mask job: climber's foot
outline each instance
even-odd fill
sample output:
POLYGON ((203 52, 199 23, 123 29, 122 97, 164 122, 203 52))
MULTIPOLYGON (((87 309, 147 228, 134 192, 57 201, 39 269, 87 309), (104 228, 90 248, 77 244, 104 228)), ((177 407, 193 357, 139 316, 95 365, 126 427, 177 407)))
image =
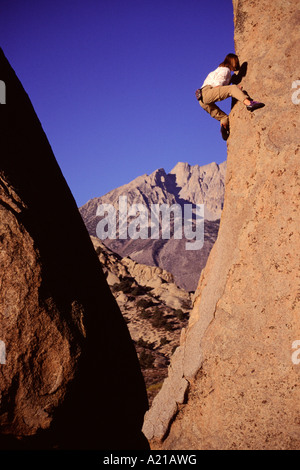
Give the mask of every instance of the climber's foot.
POLYGON ((224 141, 225 139, 225 142, 228 138, 230 133, 229 132, 229 128, 228 124, 226 127, 224 124, 221 124, 221 134, 224 141))
POLYGON ((251 112, 257 109, 261 108, 265 106, 265 104, 260 102, 254 101, 250 101, 250 105, 247 105, 247 110, 251 111, 251 112))

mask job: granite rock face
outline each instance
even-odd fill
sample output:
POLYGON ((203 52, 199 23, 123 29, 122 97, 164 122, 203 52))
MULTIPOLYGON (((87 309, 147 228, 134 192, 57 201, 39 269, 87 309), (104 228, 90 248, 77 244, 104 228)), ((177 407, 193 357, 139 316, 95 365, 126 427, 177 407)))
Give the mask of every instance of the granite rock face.
POLYGON ((0 449, 32 448, 85 449, 126 449, 147 448, 148 444, 141 431, 143 416, 147 408, 147 398, 145 386, 134 347, 124 320, 107 284, 99 261, 70 191, 65 181, 29 99, 1 50, 0 53, 0 79, 5 82, 7 94, 6 104, 0 107, 1 151, 0 176, 0 266, 1 287, 0 298, 0 339, 5 348, 5 360, 0 363, 0 449))
POLYGON ((247 73, 242 82, 243 87, 253 98, 265 102, 265 107, 251 114, 238 102, 231 111, 224 207, 221 218, 219 234, 200 279, 188 328, 182 335, 181 345, 176 351, 169 369, 169 375, 146 417, 143 429, 153 448, 174 449, 300 449, 300 366, 295 345, 300 344, 299 271, 300 240, 299 235, 299 105, 293 96, 293 82, 299 78, 299 32, 300 11, 296 1, 256 1, 234 0, 235 46, 241 62, 247 62, 247 73))

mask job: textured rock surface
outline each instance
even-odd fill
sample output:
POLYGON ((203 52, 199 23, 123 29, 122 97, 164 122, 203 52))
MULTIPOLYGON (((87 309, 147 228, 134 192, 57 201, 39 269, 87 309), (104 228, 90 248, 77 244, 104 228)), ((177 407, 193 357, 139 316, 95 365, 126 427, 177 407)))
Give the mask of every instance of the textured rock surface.
POLYGON ((202 270, 206 263, 207 258, 217 236, 219 225, 219 219, 223 205, 224 195, 224 184, 226 168, 226 162, 219 164, 213 163, 203 166, 196 165, 191 166, 187 163, 179 162, 168 175, 164 169, 159 169, 148 175, 140 176, 129 183, 113 190, 101 197, 92 199, 79 209, 91 236, 96 235, 96 227, 101 218, 96 215, 98 205, 106 203, 111 204, 118 210, 119 196, 127 196, 128 205, 142 203, 149 212, 152 204, 179 204, 182 208, 182 214, 184 204, 205 204, 204 246, 197 253, 199 263, 194 263, 195 251, 186 251, 186 238, 178 239, 161 239, 155 240, 150 238, 144 239, 132 239, 120 240, 118 234, 116 240, 105 239, 104 244, 123 257, 129 256, 139 263, 160 267, 172 273, 178 286, 189 291, 195 291, 202 270))
POLYGON ((134 346, 120 311, 110 291, 90 239, 69 189, 62 175, 28 97, 4 56, 0 50, 0 77, 6 84, 7 104, 0 107, 1 151, 0 176, 0 276, 1 282, 0 305, 0 339, 6 350, 6 361, 0 365, 0 448, 84 448, 107 449, 147 448, 147 443, 141 432, 144 412, 147 408, 146 390, 134 346))
POLYGON ((161 387, 163 379, 167 377, 167 368, 174 350, 179 344, 181 331, 187 324, 192 304, 192 296, 184 290, 177 287, 171 274, 159 268, 139 264, 129 258, 122 258, 108 248, 95 237, 91 237, 94 246, 113 294, 116 299, 128 327, 131 337, 135 344, 146 385, 149 402, 150 405, 161 387))
POLYGON ((93 244, 97 252, 104 271, 113 293, 122 312, 126 317, 127 323, 131 336, 134 341, 138 341, 140 338, 156 346, 160 345, 160 341, 164 336, 169 342, 167 349, 169 351, 179 342, 179 338, 181 326, 181 322, 176 319, 175 315, 175 311, 181 309, 184 314, 188 315, 192 305, 192 296, 184 290, 179 288, 175 285, 171 274, 158 268, 138 264, 129 258, 121 258, 110 250, 95 237, 92 237, 93 244), (147 307, 145 301, 143 306, 141 300, 146 300, 158 307, 168 316, 168 320, 172 323, 176 320, 176 332, 172 329, 158 329, 151 326, 151 317, 148 318, 140 316, 141 310, 151 311, 151 307, 147 307))
POLYGON ((171 363, 168 377, 145 419, 144 430, 154 448, 175 449, 300 449, 300 366, 292 361, 292 343, 300 338, 299 279, 299 254, 300 250, 299 229, 299 106, 292 102, 292 83, 299 78, 299 3, 294 1, 268 0, 252 1, 234 0, 235 37, 236 51, 242 62, 248 62, 247 74, 243 81, 244 88, 255 98, 265 101, 266 107, 251 114, 238 102, 230 114, 231 135, 229 139, 224 209, 222 214, 218 238, 212 250, 206 266, 201 276, 189 325, 171 363))

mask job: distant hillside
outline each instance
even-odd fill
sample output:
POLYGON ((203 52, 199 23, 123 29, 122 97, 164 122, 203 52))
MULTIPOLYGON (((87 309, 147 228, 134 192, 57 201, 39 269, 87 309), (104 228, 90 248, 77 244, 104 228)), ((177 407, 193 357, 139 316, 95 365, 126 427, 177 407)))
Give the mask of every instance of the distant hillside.
POLYGON ((186 250, 186 238, 174 239, 174 235, 169 239, 153 239, 149 238, 145 239, 119 239, 119 211, 117 215, 117 239, 107 239, 102 241, 115 252, 124 257, 128 256, 132 259, 140 263, 159 267, 172 273, 176 284, 180 287, 190 291, 194 291, 211 249, 217 237, 220 217, 223 208, 226 162, 219 164, 213 163, 203 166, 196 165, 192 166, 187 163, 179 162, 168 175, 164 169, 159 169, 148 175, 141 175, 129 183, 113 190, 103 196, 91 200, 79 209, 84 221, 91 236, 96 236, 96 227, 101 218, 96 214, 98 206, 102 204, 110 204, 118 211, 120 196, 126 196, 128 206, 134 204, 143 204, 150 214, 152 206, 156 204, 177 205, 184 211, 184 204, 193 205, 194 210, 196 204, 204 204, 204 215, 205 219, 204 230, 204 244, 201 250, 196 251, 198 262, 194 264, 195 250, 186 250))
POLYGON ((152 267, 137 263, 129 258, 122 258, 108 248, 97 237, 91 237, 95 249, 109 285, 127 324, 131 337, 135 344, 146 385, 150 405, 162 385, 163 380, 167 375, 167 370, 172 354, 179 343, 182 328, 187 326, 190 311, 192 307, 192 297, 189 293, 175 285, 172 274, 157 267, 152 267))

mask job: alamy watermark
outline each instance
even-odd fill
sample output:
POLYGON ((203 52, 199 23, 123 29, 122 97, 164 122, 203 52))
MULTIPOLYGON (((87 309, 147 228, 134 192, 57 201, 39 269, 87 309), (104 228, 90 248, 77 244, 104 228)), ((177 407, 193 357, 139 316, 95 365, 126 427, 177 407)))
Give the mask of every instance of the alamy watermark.
POLYGON ((0 104, 6 104, 6 86, 4 81, 0 80, 0 104))
POLYGON ((292 344, 292 349, 294 349, 295 350, 292 355, 292 361, 294 365, 299 365, 300 363, 300 340, 294 340, 292 344))
POLYGON ((6 364, 6 349, 5 344, 1 339, 0 341, 0 364, 6 364))
POLYGON ((292 89, 296 89, 297 90, 292 93, 292 100, 293 104, 297 105, 300 104, 300 80, 296 80, 292 82, 292 89))
POLYGON ((104 240, 108 238, 113 240, 118 239, 122 240, 131 239, 169 239, 173 236, 174 239, 182 239, 191 240, 185 243, 186 250, 199 250, 203 247, 204 241, 204 204, 185 204, 182 206, 179 204, 151 204, 149 208, 143 203, 128 205, 127 196, 120 196, 118 202, 118 210, 111 204, 106 203, 98 205, 96 213, 97 217, 103 217, 97 224, 96 229, 96 233, 99 239, 104 240))
MULTIPOLYGON (((292 344, 292 350, 294 350, 291 356, 292 363, 295 365, 299 365, 300 363, 300 340, 294 340, 292 344)), ((296 89, 294 90, 292 94, 291 99, 293 104, 298 105, 300 104, 300 80, 298 79, 299 80, 294 80, 292 83, 292 90, 296 89)))

